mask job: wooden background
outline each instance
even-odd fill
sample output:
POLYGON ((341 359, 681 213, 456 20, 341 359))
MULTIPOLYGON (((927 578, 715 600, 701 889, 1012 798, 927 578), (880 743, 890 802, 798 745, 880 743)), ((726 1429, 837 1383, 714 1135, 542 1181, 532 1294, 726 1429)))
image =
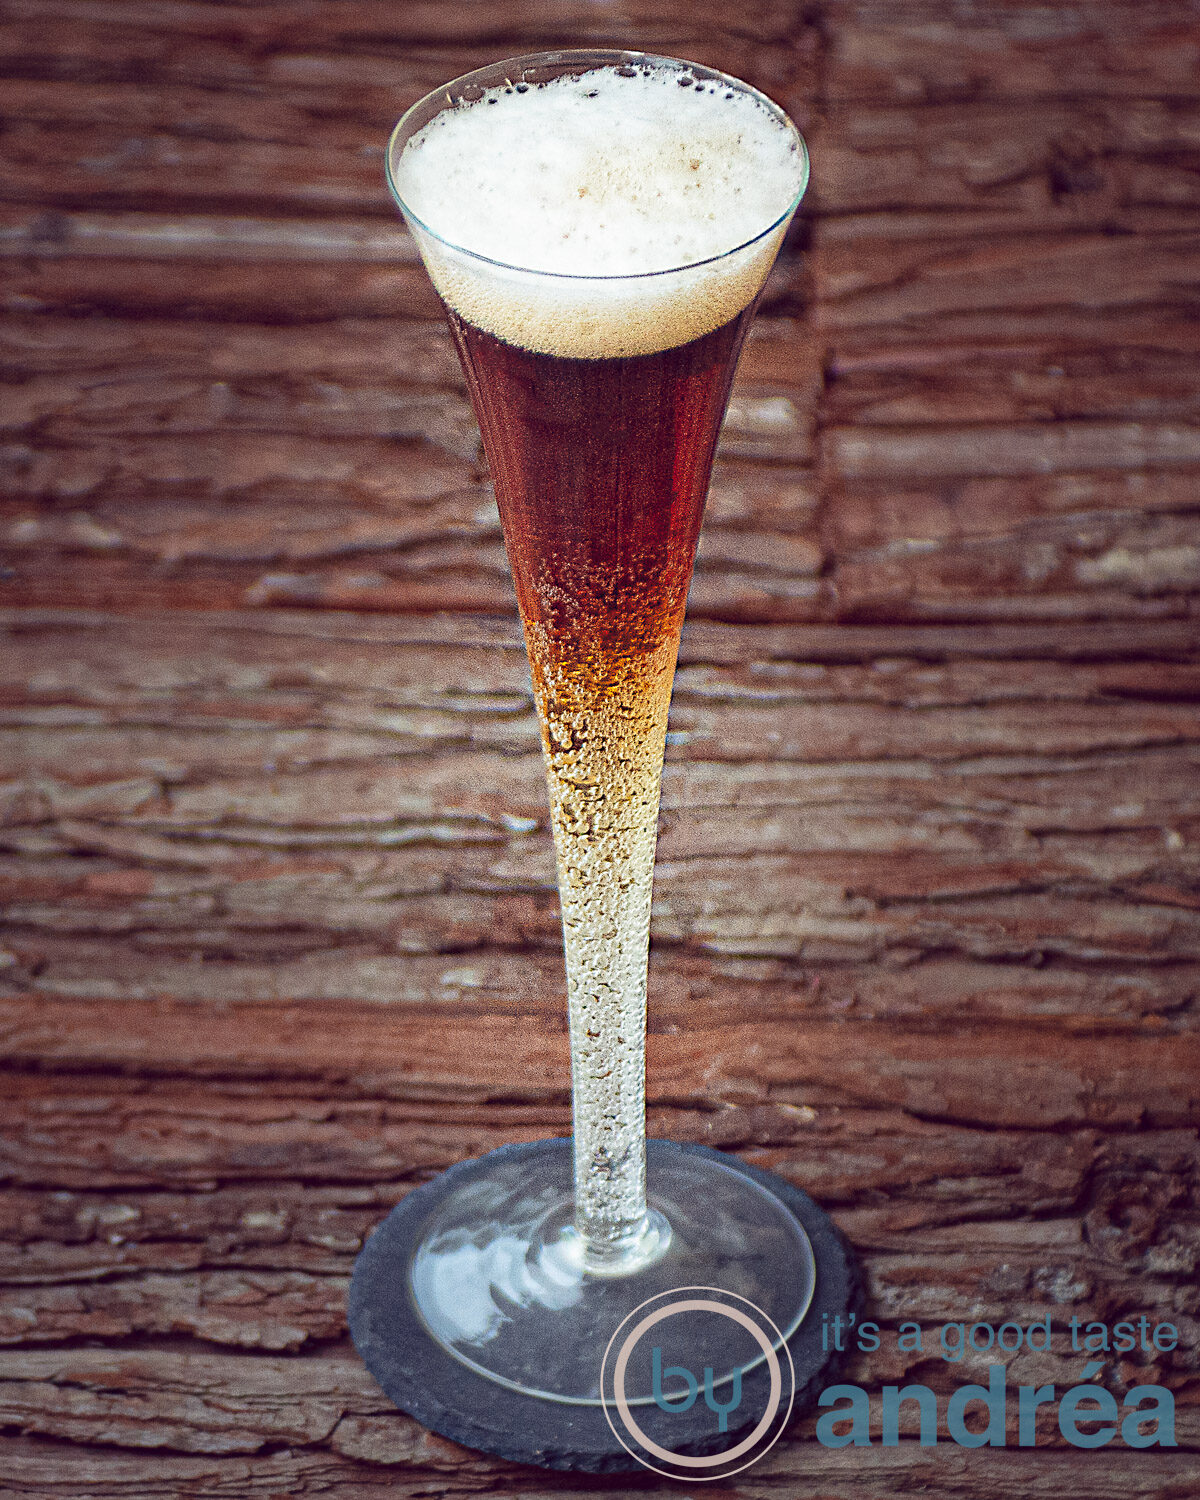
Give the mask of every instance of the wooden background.
MULTIPOLYGON (((1109 1363, 1111 1389, 1161 1379, 1178 1392, 1179 1449, 1077 1451, 1047 1426, 1035 1449, 821 1448, 808 1420, 722 1495, 887 1500, 896 1495, 1182 1499, 1200 1493, 1197 958, 1200 954, 1200 233, 1200 9, 1195 0, 467 0, 5 1, 2 232, 5 307, 0 822, 7 922, 0 959, 7 1191, 0 1208, 0 1495, 5 1500, 254 1500, 504 1494, 549 1500, 589 1483, 500 1464, 430 1437, 383 1400, 344 1336, 346 1276, 366 1232, 411 1185, 464 1156, 568 1127, 563 982, 538 741, 498 524, 462 383, 434 299, 381 188, 381 149, 392 120, 425 89, 486 60, 553 45, 631 44, 720 65, 774 94, 812 137, 814 187, 748 346, 718 464, 679 674, 665 787, 652 961, 651 1130, 725 1147, 786 1174, 829 1207, 864 1257, 886 1344, 847 1373, 872 1390, 904 1374, 946 1393, 978 1371, 894 1351, 899 1320, 1166 1317, 1182 1334, 1176 1353, 1109 1363)), ((1083 1362, 1060 1348, 1009 1378, 1075 1384, 1083 1362)), ((649 1476, 600 1487, 628 1494, 661 1486, 649 1476)))

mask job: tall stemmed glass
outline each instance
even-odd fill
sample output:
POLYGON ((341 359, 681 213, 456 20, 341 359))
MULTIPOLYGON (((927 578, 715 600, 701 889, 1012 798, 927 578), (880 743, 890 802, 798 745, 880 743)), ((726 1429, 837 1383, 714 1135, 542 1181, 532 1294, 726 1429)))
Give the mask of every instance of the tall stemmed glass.
MULTIPOLYGON (((421 101, 399 123, 388 150, 389 181, 445 306, 483 436, 521 611, 542 733, 562 913, 572 1058, 574 1152, 548 1141, 531 1156, 482 1158, 434 1207, 410 1269, 410 1291, 429 1333, 460 1361, 503 1385, 559 1401, 596 1403, 604 1346, 624 1316, 650 1296, 678 1285, 715 1285, 752 1299, 787 1333, 802 1319, 812 1288, 812 1256, 802 1227, 768 1192, 722 1163, 652 1141, 647 1179, 644 1065, 651 886, 667 714, 685 604, 713 455, 738 354, 759 293, 805 185, 808 159, 797 131, 774 104, 740 82, 696 65, 629 52, 592 51, 519 57, 469 74, 421 101), (636 244, 631 265, 580 274, 556 230, 538 244, 538 204, 505 204, 504 164, 488 165, 489 133, 476 130, 466 155, 440 167, 446 132, 523 110, 539 174, 573 172, 571 192, 597 200, 597 216, 582 238, 602 237, 608 220, 653 221, 657 182, 622 177, 623 121, 640 118, 644 98, 672 117, 697 118, 699 138, 663 168, 702 184, 716 137, 752 123, 766 142, 775 186, 745 207, 761 186, 734 171, 702 255, 683 249, 650 265, 636 244), (592 146, 570 148, 555 134, 540 136, 543 106, 570 94, 575 110, 601 95, 618 101, 592 146), (529 251, 520 258, 496 252, 485 225, 515 207, 530 218, 529 251)), ((724 1378, 760 1357, 717 1323, 714 1347, 683 1351, 724 1378)), ((626 1375, 631 1400, 651 1400, 648 1368, 626 1375)), ((596 247, 580 244, 579 259, 594 268, 596 247)))

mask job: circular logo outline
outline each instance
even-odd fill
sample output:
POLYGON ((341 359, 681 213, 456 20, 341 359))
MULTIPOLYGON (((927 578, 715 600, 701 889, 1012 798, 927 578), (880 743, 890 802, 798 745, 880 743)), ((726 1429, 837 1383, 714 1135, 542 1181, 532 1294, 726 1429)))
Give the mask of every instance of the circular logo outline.
POLYGON ((787 1343, 775 1322, 749 1299, 721 1288, 706 1286, 686 1286, 655 1294, 626 1315, 610 1339, 601 1362, 601 1405, 610 1428, 622 1447, 644 1467, 667 1478, 696 1482, 729 1478, 758 1462, 778 1440, 790 1419, 795 1397, 795 1369, 787 1343), (749 1331, 761 1348, 771 1376, 767 1410, 749 1435, 724 1452, 701 1456, 677 1454, 648 1438, 633 1416, 624 1388, 624 1378, 632 1351, 645 1332, 665 1318, 688 1311, 706 1311, 725 1316, 749 1331), (641 1318, 623 1338, 612 1372, 613 1402, 630 1436, 654 1456, 685 1469, 714 1468, 738 1458, 755 1444, 775 1420, 782 1405, 783 1368, 778 1351, 786 1356, 789 1387, 787 1409, 776 1433, 761 1451, 735 1469, 710 1474, 673 1472, 650 1462, 632 1447, 615 1423, 605 1391, 605 1377, 614 1345, 628 1324, 652 1304, 668 1297, 675 1299, 641 1318), (775 1336, 773 1344, 748 1314, 710 1298, 688 1297, 687 1293, 708 1293, 735 1300, 752 1309, 775 1336))

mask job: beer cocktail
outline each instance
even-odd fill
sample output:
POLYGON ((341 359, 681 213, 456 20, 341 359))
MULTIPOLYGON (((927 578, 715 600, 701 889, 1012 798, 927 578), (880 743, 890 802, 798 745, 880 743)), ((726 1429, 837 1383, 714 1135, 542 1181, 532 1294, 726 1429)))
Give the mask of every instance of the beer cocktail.
MULTIPOLYGON (((757 1302, 787 1335, 811 1296, 811 1256, 802 1227, 768 1194, 720 1164, 655 1146, 647 1179, 644 1073, 646 978, 653 860, 668 708, 686 598, 716 443, 746 326, 807 179, 807 157, 799 134, 778 108, 748 86, 697 65, 632 53, 592 52, 521 57, 466 76, 419 103, 400 122, 389 149, 389 181, 444 304, 483 436, 521 611, 543 741, 562 915, 572 1056, 574 1171, 564 1177, 561 1150, 547 1155, 544 1172, 485 1171, 436 1210, 410 1270, 411 1294, 430 1333, 459 1360, 502 1384, 562 1401, 596 1402, 603 1347, 627 1312, 666 1287, 715 1284, 757 1302)), ((686 1351, 722 1379, 760 1356, 730 1339, 727 1323, 717 1348, 686 1351)), ((628 1374, 633 1400, 650 1400, 647 1370, 628 1374)))

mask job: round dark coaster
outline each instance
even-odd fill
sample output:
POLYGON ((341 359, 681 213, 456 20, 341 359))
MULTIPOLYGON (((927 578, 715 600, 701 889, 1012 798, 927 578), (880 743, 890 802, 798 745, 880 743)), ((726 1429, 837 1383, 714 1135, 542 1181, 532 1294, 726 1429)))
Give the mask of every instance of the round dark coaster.
MULTIPOLYGON (((349 1329, 360 1356, 389 1399, 431 1430, 465 1446, 520 1463, 598 1474, 645 1471, 616 1438, 602 1407, 563 1403, 522 1394, 474 1372, 449 1353, 427 1333, 409 1294, 407 1273, 412 1253, 433 1210, 461 1176, 478 1172, 482 1161, 510 1161, 555 1149, 570 1153, 569 1138, 506 1146, 484 1158, 463 1162, 409 1194, 374 1232, 356 1261, 349 1294, 349 1329)), ((808 1313, 787 1343, 795 1372, 795 1414, 812 1404, 840 1355, 822 1348, 822 1321, 858 1309, 862 1282, 853 1253, 828 1216, 807 1195, 779 1177, 703 1146, 652 1140, 647 1143, 651 1161, 661 1153, 680 1152, 709 1157, 744 1175, 782 1201, 808 1233, 816 1263, 815 1291, 808 1313)), ((677 1451, 712 1452, 712 1415, 701 1402, 687 1415, 640 1406, 638 1421, 647 1435, 677 1451)), ((754 1411, 757 1397, 765 1401, 768 1375, 764 1365, 744 1374, 745 1409, 754 1411)), ((733 1428, 720 1442, 727 1446, 737 1434, 733 1428)))

